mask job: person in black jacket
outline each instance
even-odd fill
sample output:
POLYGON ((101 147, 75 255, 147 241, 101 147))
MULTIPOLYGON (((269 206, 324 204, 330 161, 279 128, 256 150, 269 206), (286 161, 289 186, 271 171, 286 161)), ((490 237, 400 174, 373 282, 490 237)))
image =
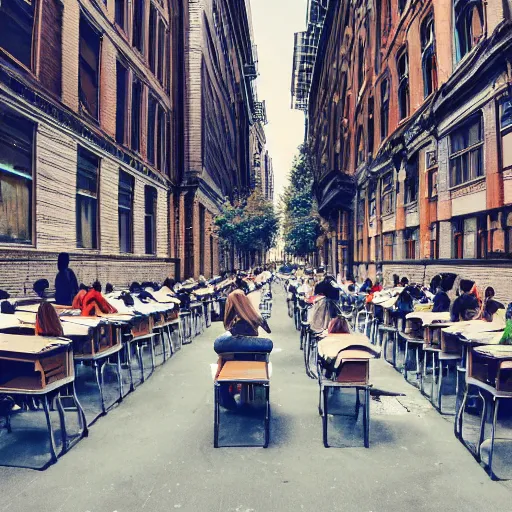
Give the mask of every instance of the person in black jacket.
POLYGON ((468 321, 477 318, 480 312, 480 308, 479 303, 476 297, 470 293, 473 286, 474 282, 470 280, 462 279, 460 283, 460 295, 455 300, 452 305, 450 316, 452 322, 463 321, 468 321))
POLYGON ((69 267, 70 258, 68 253, 60 253, 58 257, 58 273, 55 280, 55 303, 61 305, 71 306, 74 298, 79 290, 77 279, 75 274, 69 267))
POLYGON ((314 291, 315 295, 322 295, 329 299, 337 301, 340 296, 340 289, 337 285, 333 276, 326 275, 324 279, 317 284, 314 291))

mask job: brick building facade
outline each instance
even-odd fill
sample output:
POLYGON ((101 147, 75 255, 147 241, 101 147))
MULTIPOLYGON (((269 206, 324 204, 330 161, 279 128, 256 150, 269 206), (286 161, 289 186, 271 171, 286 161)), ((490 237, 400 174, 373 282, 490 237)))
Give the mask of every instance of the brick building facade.
POLYGON ((315 161, 315 189, 321 214, 330 225, 325 251, 331 271, 371 278, 381 269, 387 279, 395 272, 417 281, 427 281, 436 273, 450 268, 476 280, 479 285, 493 284, 501 298, 509 298, 508 285, 512 272, 512 155, 509 148, 512 135, 512 41, 511 2, 507 0, 408 0, 377 0, 373 2, 330 2, 320 40, 309 100, 309 122, 308 143, 315 161))
POLYGON ((94 279, 122 286, 134 280, 161 280, 176 273, 173 259, 177 251, 171 217, 172 197, 180 182, 179 160, 180 82, 184 75, 180 62, 184 44, 183 13, 177 0, 12 0, 0 4, 0 260, 2 274, 1 287, 15 294, 25 293, 37 278, 47 277, 53 286, 58 251, 69 251, 78 280, 90 284, 94 279))
POLYGON ((219 207, 226 198, 232 200, 247 195, 254 186, 254 127, 257 102, 254 82, 257 76, 257 61, 252 33, 249 0, 188 0, 188 16, 189 20, 186 55, 187 88, 186 99, 185 148, 185 170, 180 199, 184 213, 182 231, 183 252, 180 256, 185 277, 202 274, 208 277, 224 269, 232 268, 234 264, 220 248, 218 239, 213 228, 213 219, 219 211, 219 207))

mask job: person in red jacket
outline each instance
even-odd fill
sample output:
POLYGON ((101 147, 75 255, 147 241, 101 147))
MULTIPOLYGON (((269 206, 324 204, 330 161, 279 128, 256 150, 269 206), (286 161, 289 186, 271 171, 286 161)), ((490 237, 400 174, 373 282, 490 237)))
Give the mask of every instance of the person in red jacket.
POLYGON ((101 293, 102 288, 100 283, 96 281, 88 292, 84 295, 82 302, 82 316, 98 316, 99 313, 108 314, 117 313, 117 310, 108 303, 101 293))

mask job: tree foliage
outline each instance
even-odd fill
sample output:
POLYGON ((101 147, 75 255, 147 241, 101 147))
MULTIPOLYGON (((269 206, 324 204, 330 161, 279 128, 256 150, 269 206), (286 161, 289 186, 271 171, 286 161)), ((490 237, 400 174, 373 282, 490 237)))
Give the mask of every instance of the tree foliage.
POLYGON ((255 190, 245 201, 238 201, 233 204, 227 201, 223 204, 220 214, 215 219, 215 223, 219 237, 229 246, 236 246, 240 251, 251 252, 258 250, 265 251, 275 246, 279 227, 279 220, 272 203, 266 200, 259 190, 255 190))
POLYGON ((315 251, 317 240, 321 233, 320 219, 312 191, 313 179, 313 172, 307 147, 303 145, 299 149, 299 154, 295 157, 290 174, 289 184, 286 188, 282 197, 283 232, 286 252, 298 257, 304 257, 315 251))

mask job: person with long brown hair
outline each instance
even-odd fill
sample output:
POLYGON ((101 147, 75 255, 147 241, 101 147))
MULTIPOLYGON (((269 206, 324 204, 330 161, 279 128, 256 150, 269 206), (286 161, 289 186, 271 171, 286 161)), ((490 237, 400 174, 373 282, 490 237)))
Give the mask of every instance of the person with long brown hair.
POLYGON ((36 316, 35 334, 40 336, 63 337, 64 335, 62 324, 55 308, 49 302, 43 302, 39 307, 36 316))
POLYGON ((233 336, 258 336, 258 328, 262 327, 267 333, 271 332, 267 322, 252 305, 248 298, 242 290, 238 289, 229 294, 225 307, 224 326, 226 330, 230 332, 233 336))

